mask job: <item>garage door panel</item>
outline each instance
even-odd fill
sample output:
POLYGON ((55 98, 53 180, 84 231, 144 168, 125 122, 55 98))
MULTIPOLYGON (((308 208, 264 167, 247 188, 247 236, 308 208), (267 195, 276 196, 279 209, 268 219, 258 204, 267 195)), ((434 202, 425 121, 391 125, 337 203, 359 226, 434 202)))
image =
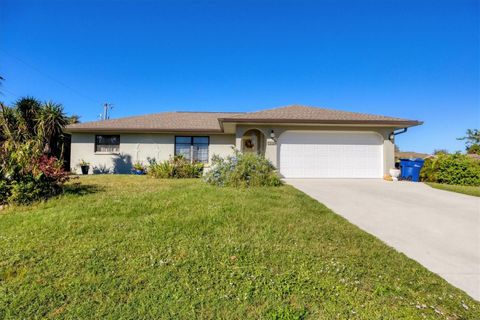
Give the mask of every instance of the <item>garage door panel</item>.
POLYGON ((377 133, 357 132, 330 132, 308 131, 287 131, 279 138, 280 160, 280 171, 283 176, 293 178, 378 178, 382 176, 383 170, 383 140, 377 133))

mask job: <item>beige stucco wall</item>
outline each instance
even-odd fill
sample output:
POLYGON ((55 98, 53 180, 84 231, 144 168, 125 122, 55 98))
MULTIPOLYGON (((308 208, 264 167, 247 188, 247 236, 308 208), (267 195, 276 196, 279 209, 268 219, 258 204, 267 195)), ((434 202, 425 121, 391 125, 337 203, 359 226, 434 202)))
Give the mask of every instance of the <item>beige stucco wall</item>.
MULTIPOLYGON (((160 161, 167 160, 169 157, 174 155, 174 139, 175 135, 192 135, 187 133, 183 134, 174 134, 152 133, 139 134, 131 133, 120 134, 120 154, 102 154, 94 152, 95 133, 73 133, 71 147, 71 168, 72 172, 81 173, 78 164, 82 159, 90 163, 90 173, 94 173, 94 168, 113 172, 113 168, 116 168, 115 172, 122 173, 130 173, 132 168, 132 164, 139 161, 147 165, 147 158, 154 158, 160 161)), ((232 153, 232 148, 235 144, 235 135, 218 134, 208 135, 199 135, 202 136, 210 136, 209 157, 209 161, 214 154, 225 156, 232 153)))
MULTIPOLYGON (((170 134, 166 133, 148 133, 140 134, 130 133, 120 134, 120 154, 100 154, 94 152, 95 133, 73 133, 71 148, 71 171, 80 173, 79 163, 82 159, 90 163, 90 173, 93 173, 94 168, 113 172, 113 168, 116 168, 115 172, 122 173, 131 173, 132 164, 139 161, 147 165, 147 158, 155 158, 160 161, 166 160, 174 154, 174 135, 192 135, 187 133, 170 134)), ((227 156, 232 153, 232 146, 241 149, 241 138, 248 129, 259 129, 267 138, 267 143, 265 149, 265 155, 277 168, 279 159, 277 144, 270 137, 270 133, 273 129, 277 140, 282 133, 288 130, 363 131, 378 132, 383 138, 383 171, 387 174, 389 169, 394 167, 394 143, 387 138, 394 128, 354 127, 322 126, 292 126, 238 125, 235 135, 223 134, 199 135, 210 137, 209 155, 209 162, 213 155, 227 156)))
POLYGON ((277 143, 270 138, 270 134, 273 129, 277 140, 281 135, 284 132, 288 130, 301 130, 346 131, 366 131, 379 133, 383 138, 383 168, 384 174, 387 174, 390 168, 394 168, 395 161, 394 158, 394 142, 389 140, 389 134, 394 131, 394 128, 376 127, 368 127, 354 126, 350 127, 328 126, 290 126, 282 125, 284 126, 246 125, 238 125, 236 131, 235 141, 237 149, 241 149, 241 138, 245 132, 251 129, 257 129, 263 132, 263 133, 267 139, 267 143, 265 151, 265 157, 268 159, 277 167, 279 166, 278 159, 279 159, 277 143))

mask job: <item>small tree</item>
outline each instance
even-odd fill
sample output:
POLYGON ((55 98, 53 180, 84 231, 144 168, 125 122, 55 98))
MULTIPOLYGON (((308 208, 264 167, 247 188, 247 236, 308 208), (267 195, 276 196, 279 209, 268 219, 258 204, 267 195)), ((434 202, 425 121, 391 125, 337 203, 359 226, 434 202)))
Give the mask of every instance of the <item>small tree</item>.
POLYGON ((467 153, 478 153, 476 152, 479 148, 478 147, 480 144, 480 130, 478 129, 468 129, 465 136, 460 138, 457 138, 457 140, 464 140, 467 153))
POLYGON ((448 150, 444 149, 435 149, 433 152, 434 155, 447 155, 449 154, 448 150))
POLYGON ((467 154, 475 154, 480 155, 480 144, 474 144, 470 146, 467 151, 467 154))

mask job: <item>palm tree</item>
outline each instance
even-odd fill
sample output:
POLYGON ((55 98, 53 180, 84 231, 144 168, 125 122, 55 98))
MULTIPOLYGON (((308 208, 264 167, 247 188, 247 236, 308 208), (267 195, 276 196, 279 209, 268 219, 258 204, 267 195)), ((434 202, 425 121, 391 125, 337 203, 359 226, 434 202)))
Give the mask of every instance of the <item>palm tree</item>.
POLYGON ((0 125, 0 140, 6 140, 20 144, 28 141, 37 143, 41 149, 45 154, 52 155, 58 158, 62 158, 65 141, 65 137, 63 130, 70 120, 64 113, 62 105, 51 102, 41 103, 37 100, 31 97, 27 97, 18 100, 13 107, 1 106, 0 125))
POLYGON ((74 114, 68 117, 68 124, 75 124, 80 123, 80 116, 75 114, 74 114))
POLYGON ((37 118, 39 113, 42 106, 41 102, 36 99, 32 97, 26 97, 20 99, 16 101, 13 107, 17 115, 18 127, 19 132, 22 136, 21 138, 23 141, 36 138, 36 132, 37 118))
POLYGON ((36 122, 35 128, 38 138, 42 140, 44 148, 44 153, 48 154, 52 154, 58 157, 61 157, 63 153, 64 137, 63 129, 69 122, 67 117, 64 112, 61 104, 54 103, 50 101, 45 103, 38 112, 35 120, 36 122))
POLYGON ((0 141, 10 140, 14 142, 19 140, 18 121, 16 114, 13 108, 8 108, 10 107, 0 104, 1 108, 0 121, 0 141))
POLYGON ((0 144, 1 146, 2 142, 6 140, 6 136, 4 132, 4 118, 3 114, 4 112, 4 108, 6 108, 6 106, 2 105, 4 104, 0 102, 0 144))

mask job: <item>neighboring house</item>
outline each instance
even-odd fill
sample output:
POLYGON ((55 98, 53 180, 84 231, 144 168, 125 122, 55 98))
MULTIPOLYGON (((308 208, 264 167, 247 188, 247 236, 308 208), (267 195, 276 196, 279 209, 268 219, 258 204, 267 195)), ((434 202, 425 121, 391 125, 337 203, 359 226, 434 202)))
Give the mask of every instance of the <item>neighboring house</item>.
POLYGON ((209 163, 214 155, 225 156, 233 153, 233 147, 245 152, 253 152, 266 156, 279 170, 281 175, 288 178, 381 178, 389 169, 394 167, 394 130, 401 129, 422 124, 422 122, 391 117, 295 105, 248 113, 182 112, 170 112, 75 124, 67 126, 67 132, 72 133, 71 154, 72 171, 79 172, 79 168, 75 166, 81 159, 91 163, 91 170, 105 171, 112 170, 118 173, 129 173, 134 162, 139 161, 146 164, 147 158, 154 158, 158 161, 165 160, 174 155, 182 155, 191 160, 209 163))
POLYGON ((479 160, 480 162, 480 155, 478 154, 467 154, 467 156, 476 160, 479 160))
POLYGON ((395 152, 395 158, 396 160, 405 159, 426 159, 430 157, 432 157, 432 155, 428 154, 415 152, 405 151, 397 151, 399 152, 395 152))

